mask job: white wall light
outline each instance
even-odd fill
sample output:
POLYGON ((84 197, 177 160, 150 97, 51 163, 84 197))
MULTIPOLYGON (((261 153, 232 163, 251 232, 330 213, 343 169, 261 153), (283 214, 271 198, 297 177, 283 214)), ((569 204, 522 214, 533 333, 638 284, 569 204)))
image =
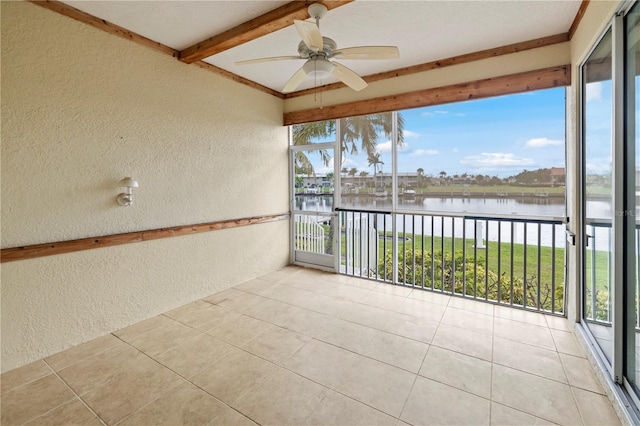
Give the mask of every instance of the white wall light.
POLYGON ((119 187, 122 187, 126 189, 126 192, 120 193, 117 197, 117 201, 120 206, 131 206, 133 203, 133 197, 132 188, 138 188, 139 186, 137 181, 130 177, 126 177, 119 181, 119 187))

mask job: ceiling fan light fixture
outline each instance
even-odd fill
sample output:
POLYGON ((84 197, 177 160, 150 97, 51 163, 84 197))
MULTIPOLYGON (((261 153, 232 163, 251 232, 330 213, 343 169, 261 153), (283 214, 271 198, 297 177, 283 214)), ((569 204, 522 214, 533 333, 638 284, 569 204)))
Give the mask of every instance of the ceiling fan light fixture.
POLYGON ((325 58, 320 57, 316 57, 308 60, 303 66, 305 73, 310 76, 315 77, 319 79, 323 79, 329 76, 332 72, 334 65, 330 61, 325 58))

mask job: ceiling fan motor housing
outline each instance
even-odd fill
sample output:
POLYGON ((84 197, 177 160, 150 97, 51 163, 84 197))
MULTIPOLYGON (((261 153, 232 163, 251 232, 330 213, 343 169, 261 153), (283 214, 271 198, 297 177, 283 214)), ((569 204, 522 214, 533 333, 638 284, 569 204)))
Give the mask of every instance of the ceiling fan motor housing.
POLYGON ((337 46, 336 42, 330 38, 326 37, 322 37, 323 41, 323 49, 317 52, 315 52, 307 47, 303 40, 298 44, 298 52, 301 58, 305 59, 317 55, 323 56, 329 59, 332 55, 334 50, 336 50, 337 46))

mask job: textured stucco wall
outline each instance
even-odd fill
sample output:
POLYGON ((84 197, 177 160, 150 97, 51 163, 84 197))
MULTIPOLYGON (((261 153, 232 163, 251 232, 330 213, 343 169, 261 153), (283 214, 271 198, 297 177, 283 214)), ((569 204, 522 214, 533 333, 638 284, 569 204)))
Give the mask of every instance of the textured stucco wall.
MULTIPOLYGON (((1 244, 2 248, 288 211, 287 129, 282 126, 283 101, 25 2, 1 2, 2 101, 1 158, 1 244), (115 201, 118 180, 129 175, 140 181, 132 208, 119 207, 115 201)), ((3 264, 2 269, 2 372, 201 297, 287 264, 289 230, 287 220, 273 223, 3 264)))
POLYGON ((544 47, 447 67, 390 79, 373 82, 365 89, 359 92, 346 88, 325 92, 321 96, 309 95, 287 99, 285 103, 285 112, 303 110, 317 107, 320 102, 326 106, 347 102, 361 100, 438 87, 482 79, 568 64, 570 63, 569 42, 544 47))

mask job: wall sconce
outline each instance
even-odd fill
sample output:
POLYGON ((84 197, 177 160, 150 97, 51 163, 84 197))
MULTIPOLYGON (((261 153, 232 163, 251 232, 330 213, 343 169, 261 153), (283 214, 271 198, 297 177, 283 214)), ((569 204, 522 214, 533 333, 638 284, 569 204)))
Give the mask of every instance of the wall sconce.
POLYGON ((139 186, 137 181, 130 177, 124 177, 119 183, 119 187, 126 188, 126 192, 120 193, 117 197, 117 201, 120 206, 130 206, 133 202, 133 197, 132 188, 138 188, 139 186))

